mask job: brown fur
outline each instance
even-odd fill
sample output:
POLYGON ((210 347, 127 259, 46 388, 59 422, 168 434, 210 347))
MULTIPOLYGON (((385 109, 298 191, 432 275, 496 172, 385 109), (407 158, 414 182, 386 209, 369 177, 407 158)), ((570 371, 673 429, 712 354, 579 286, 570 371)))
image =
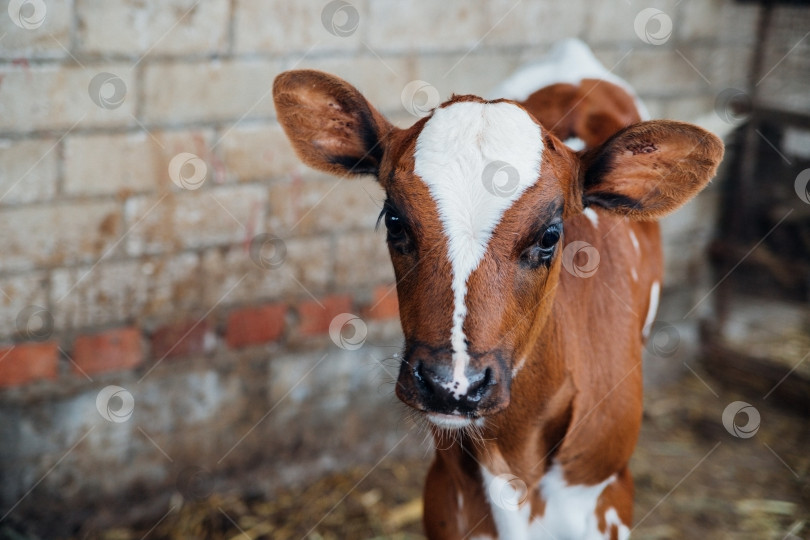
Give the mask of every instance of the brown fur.
MULTIPOLYGON (((481 465, 494 474, 513 473, 530 486, 536 486, 553 460, 562 465, 567 483, 593 485, 616 473, 619 478, 605 489, 596 506, 601 529, 605 531, 604 512, 612 506, 626 525, 632 522, 633 483, 627 465, 637 440, 642 409, 641 368, 642 328, 649 307, 651 283, 661 280, 662 267, 658 217, 673 210, 697 193, 712 176, 724 152, 719 139, 692 125, 666 121, 640 122, 630 96, 609 83, 585 81, 578 87, 558 84, 533 94, 522 106, 544 126, 545 146, 541 176, 504 215, 492 235, 486 255, 468 281, 468 314, 464 328, 475 363, 497 370, 497 388, 475 413, 487 417, 480 438, 463 431, 452 436, 433 427, 438 449, 425 486, 425 530, 430 538, 458 539, 473 534, 496 534, 481 478, 481 465), (525 269, 515 261, 556 207, 564 217, 564 237, 549 268, 525 269), (579 278, 562 269, 563 245, 575 240, 586 241, 598 250, 602 262, 591 278, 579 278), (583 138, 589 149, 579 154, 570 151, 559 139, 572 136, 583 138), (586 205, 599 206, 597 228, 581 213, 586 205), (639 242, 638 253, 630 240, 631 230, 639 242), (510 375, 521 361, 523 366, 514 378, 510 375), (458 508, 458 494, 463 494, 464 508, 458 508), (506 359, 506 366, 499 367, 497 358, 506 359)), ((408 222, 409 250, 389 246, 396 276, 406 351, 396 389, 400 399, 419 410, 428 409, 415 389, 412 356, 421 354, 435 362, 448 347, 453 307, 447 246, 435 204, 425 184, 414 173, 414 145, 426 119, 403 131, 392 127, 355 89, 340 79, 316 71, 294 71, 281 74, 273 87, 279 119, 302 159, 315 168, 340 174, 376 173, 390 201, 408 222)), ((531 490, 532 517, 542 516, 546 505, 537 490, 531 490)), ((473 96, 455 96, 443 107, 458 101, 484 100, 473 96)))

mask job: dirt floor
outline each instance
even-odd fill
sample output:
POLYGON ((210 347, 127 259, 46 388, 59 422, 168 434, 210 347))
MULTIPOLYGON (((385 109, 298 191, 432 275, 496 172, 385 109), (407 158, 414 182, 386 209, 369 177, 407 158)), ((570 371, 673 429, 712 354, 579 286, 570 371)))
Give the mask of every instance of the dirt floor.
MULTIPOLYGON (((810 419, 776 407, 773 403, 727 390, 700 371, 671 386, 647 393, 644 425, 632 465, 637 491, 633 539, 810 539, 810 419), (761 422, 758 431, 750 438, 734 437, 724 428, 722 417, 727 405, 738 400, 752 404, 760 412, 761 422)), ((169 540, 210 539, 421 539, 421 486, 429 459, 410 462, 383 462, 372 470, 360 469, 325 477, 310 485, 277 493, 274 498, 248 500, 217 495, 197 503, 183 505, 151 528, 110 530, 91 538, 108 540, 163 539, 169 540)), ((745 424, 745 415, 740 415, 737 424, 745 424)))

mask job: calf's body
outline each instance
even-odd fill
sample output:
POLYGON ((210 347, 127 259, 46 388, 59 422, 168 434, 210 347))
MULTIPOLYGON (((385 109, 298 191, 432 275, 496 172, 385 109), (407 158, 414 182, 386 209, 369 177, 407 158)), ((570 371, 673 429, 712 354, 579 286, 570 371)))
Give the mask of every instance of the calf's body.
MULTIPOLYGON (((627 538, 632 521, 633 483, 627 466, 637 439, 641 418, 641 349, 657 308, 662 266, 657 219, 697 193, 713 175, 723 151, 717 138, 692 125, 665 121, 646 122, 631 90, 607 74, 601 79, 594 60, 575 42, 539 73, 563 71, 562 82, 547 81, 513 100, 455 96, 408 129, 393 128, 349 83, 317 71, 294 71, 279 75, 273 88, 279 119, 299 155, 308 165, 337 174, 374 173, 387 193, 382 217, 396 277, 405 347, 395 392, 402 401, 421 412, 433 430, 437 449, 425 486, 425 531, 430 538, 627 538), (577 76, 565 62, 589 67, 577 76), (583 148, 577 153, 562 142, 583 148)), ((506 87, 526 87, 524 73, 506 87)))

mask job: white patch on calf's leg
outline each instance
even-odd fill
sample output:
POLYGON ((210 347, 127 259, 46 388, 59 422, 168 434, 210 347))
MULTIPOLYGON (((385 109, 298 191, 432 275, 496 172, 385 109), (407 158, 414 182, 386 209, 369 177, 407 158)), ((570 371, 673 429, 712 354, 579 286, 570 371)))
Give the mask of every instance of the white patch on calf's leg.
POLYGON ((604 537, 607 540, 611 539, 611 530, 614 526, 617 528, 619 540, 627 540, 630 536, 630 528, 622 522, 615 508, 611 507, 606 512, 604 517, 606 525, 606 529, 604 537))
POLYGON ((564 471, 558 463, 554 463, 540 481, 540 492, 546 504, 543 516, 533 521, 531 525, 529 538, 565 538, 589 540, 603 540, 603 535, 599 530, 596 509, 599 498, 606 487, 617 478, 615 474, 595 485, 571 485, 564 479, 564 471))
POLYGON ((501 475, 495 476, 483 465, 481 471, 483 482, 483 489, 491 510, 491 514, 498 533, 498 538, 521 540, 529 540, 529 523, 531 511, 531 504, 524 500, 522 505, 517 505, 516 494, 509 483, 501 480, 501 475))
POLYGON ((448 242, 448 255, 453 274, 451 283, 454 299, 450 341, 453 351, 453 380, 444 386, 458 398, 466 393, 470 383, 466 375, 469 358, 463 326, 467 315, 466 299, 468 278, 484 257, 490 237, 504 214, 528 187, 539 179, 543 145, 541 129, 526 111, 511 103, 484 103, 471 101, 454 103, 436 110, 423 128, 417 140, 414 171, 428 187, 436 203, 443 230, 448 242), (495 162, 504 162, 493 178, 484 178, 485 168, 495 162), (494 186, 496 174, 507 176, 505 185, 494 186), (493 185, 485 185, 488 179, 493 185))
MULTIPOLYGON (((512 498, 516 494, 508 490, 512 487, 506 482, 498 483, 500 477, 494 475, 485 467, 481 467, 483 486, 498 533, 499 538, 514 540, 527 540, 543 538, 590 540, 602 540, 609 537, 610 525, 613 521, 608 522, 607 537, 599 529, 599 522, 596 512, 598 501, 605 488, 617 478, 616 473, 596 485, 571 485, 565 480, 563 469, 558 463, 554 463, 547 473, 541 479, 538 487, 529 489, 539 489, 545 504, 545 509, 542 517, 531 520, 530 492, 521 506, 515 505, 512 498), (498 495, 503 500, 496 500, 498 495)), ((615 514, 615 521, 619 527, 620 538, 624 538, 623 531, 630 533, 615 514)), ((615 511, 606 513, 605 518, 613 520, 615 511)))

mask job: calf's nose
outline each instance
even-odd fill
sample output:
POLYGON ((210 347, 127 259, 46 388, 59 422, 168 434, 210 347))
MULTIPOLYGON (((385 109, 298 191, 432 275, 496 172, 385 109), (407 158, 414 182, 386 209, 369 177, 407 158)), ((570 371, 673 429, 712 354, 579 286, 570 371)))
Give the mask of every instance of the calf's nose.
POLYGON ((494 372, 490 366, 483 366, 476 368, 468 366, 461 375, 454 372, 452 361, 430 361, 424 359, 419 361, 414 365, 413 374, 415 384, 421 395, 424 404, 429 411, 447 414, 468 414, 474 412, 482 401, 490 394, 495 384, 494 372))

